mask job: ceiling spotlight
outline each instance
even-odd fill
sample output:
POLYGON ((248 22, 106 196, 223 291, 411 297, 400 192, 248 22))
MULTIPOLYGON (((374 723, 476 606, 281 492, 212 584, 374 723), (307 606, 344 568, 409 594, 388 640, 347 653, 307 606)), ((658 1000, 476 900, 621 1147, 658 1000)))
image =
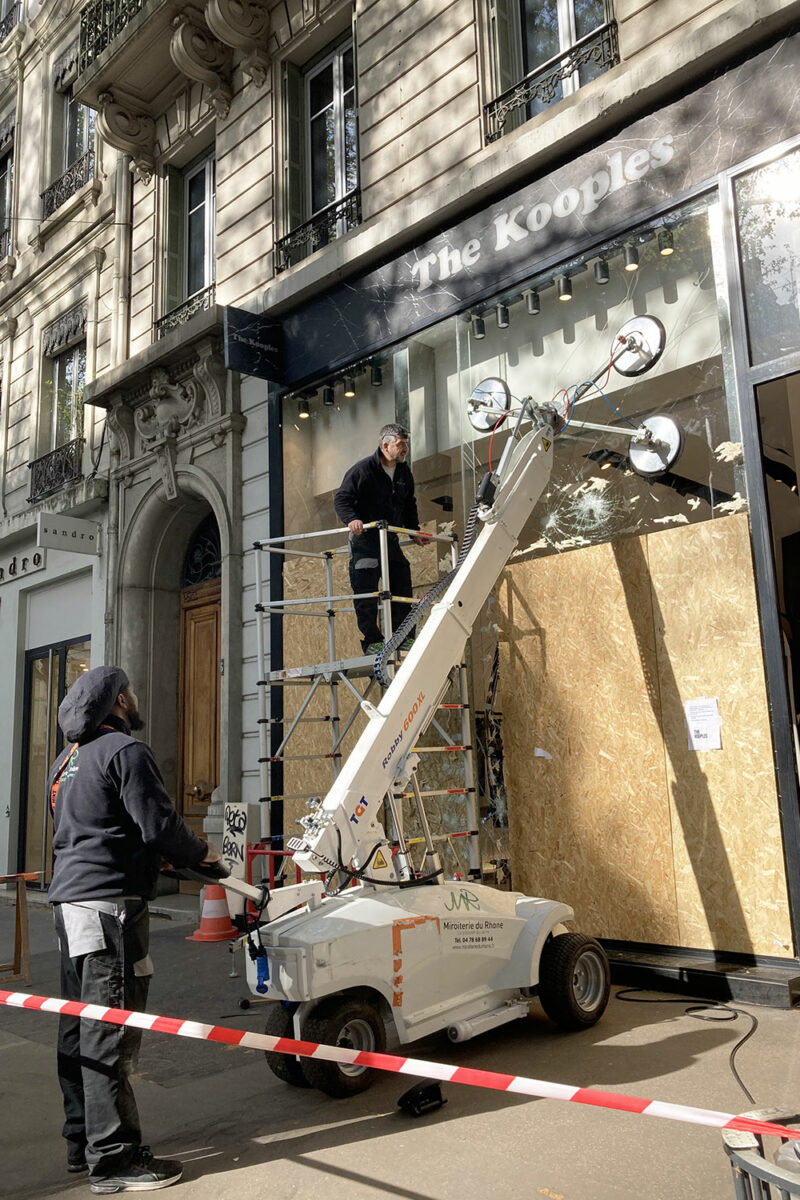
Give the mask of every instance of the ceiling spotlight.
POLYGON ((382 367, 378 364, 372 364, 370 374, 370 381, 372 386, 381 387, 383 382, 382 367))
POLYGON ((608 283, 610 278, 609 266, 607 260, 601 258, 596 260, 594 266, 594 274, 595 282, 600 285, 604 285, 608 283))
POLYGON ((624 269, 628 272, 636 272, 639 268, 639 254, 635 245, 629 243, 624 246, 624 269))
POLYGON ((660 255, 666 257, 674 253, 673 237, 672 232, 669 228, 662 228, 658 234, 657 242, 660 255))
POLYGON ((300 398, 298 401, 298 417, 301 419, 308 419, 310 415, 310 411, 308 399, 304 398, 300 398))
POLYGON ((483 317, 474 313, 471 319, 472 323, 472 332, 475 339, 482 339, 486 337, 485 323, 483 317))
POLYGON ((328 407, 334 406, 335 402, 335 395, 333 386, 327 385, 322 389, 323 404, 328 407))
POLYGON ((509 327, 509 311, 507 306, 501 302, 496 305, 496 322, 498 328, 505 329, 509 327))
POLYGON ((350 376, 346 376, 344 379, 344 396, 347 398, 353 398, 356 394, 354 378, 350 376))
POLYGON ((571 301, 573 297, 572 286, 569 277, 561 275, 556 277, 557 295, 559 301, 566 302, 571 301))
POLYGON ((526 303, 527 312, 531 315, 536 315, 540 313, 540 300, 538 291, 534 289, 528 289, 523 292, 526 303))

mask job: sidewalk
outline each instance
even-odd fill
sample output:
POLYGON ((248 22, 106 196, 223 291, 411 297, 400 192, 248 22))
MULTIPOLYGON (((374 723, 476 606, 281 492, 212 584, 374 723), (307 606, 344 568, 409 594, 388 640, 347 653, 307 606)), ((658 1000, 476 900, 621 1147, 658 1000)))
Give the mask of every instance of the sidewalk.
MULTIPOLYGON (((447 1104, 417 1121, 397 1110, 397 1099, 416 1080, 382 1073, 373 1089, 348 1101, 334 1101, 315 1091, 287 1087, 270 1074, 259 1051, 146 1032, 135 1085, 145 1133, 155 1152, 184 1159, 184 1179, 168 1193, 177 1200, 262 1200, 266 1194, 322 1200, 347 1192, 348 1200, 479 1200, 498 1195, 511 1200, 675 1200, 734 1200, 733 1184, 718 1130, 562 1102, 535 1100, 450 1084, 443 1086, 447 1104)), ((749 1022, 703 1023, 686 1016, 683 1003, 630 1004, 614 998, 599 1025, 579 1034, 560 1034, 535 1007, 532 1017, 458 1046, 438 1034, 410 1048, 415 1057, 590 1087, 733 1113, 753 1107, 739 1091, 728 1065, 729 1050, 746 1031, 749 1022)), ((66 1175, 60 1129, 62 1117, 55 1071, 56 1015, 0 1007, 0 1119, 4 1130, 0 1196, 15 1200, 74 1200, 91 1195, 85 1180, 66 1175)), ((247 995, 241 953, 231 956, 226 943, 204 944, 187 941, 191 920, 153 920, 152 952, 156 971, 147 1008, 151 1012, 262 1032, 264 1011, 257 1005, 242 1011, 237 1002, 247 995)), ((737 1058, 737 1067, 760 1106, 794 1107, 800 1100, 800 1014, 795 1010, 752 1008, 760 1027, 737 1058)), ((50 913, 37 906, 30 911, 34 982, 29 992, 58 996, 58 965, 50 913)), ((0 959, 13 932, 13 907, 0 903, 0 959)))

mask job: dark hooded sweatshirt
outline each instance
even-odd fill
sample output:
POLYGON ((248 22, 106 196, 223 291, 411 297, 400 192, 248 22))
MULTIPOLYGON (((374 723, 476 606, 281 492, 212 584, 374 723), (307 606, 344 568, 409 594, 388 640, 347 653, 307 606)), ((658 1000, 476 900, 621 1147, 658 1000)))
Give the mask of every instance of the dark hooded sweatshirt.
POLYGON ((54 867, 48 897, 52 903, 75 902, 125 896, 154 898, 161 856, 177 867, 199 863, 208 853, 208 844, 189 830, 173 806, 149 746, 133 738, 126 723, 114 715, 105 716, 99 729, 96 698, 90 695, 66 712, 59 709, 59 720, 68 743, 52 767, 48 781, 48 797, 57 772, 77 741, 79 747, 61 776, 55 802, 53 847, 54 867))

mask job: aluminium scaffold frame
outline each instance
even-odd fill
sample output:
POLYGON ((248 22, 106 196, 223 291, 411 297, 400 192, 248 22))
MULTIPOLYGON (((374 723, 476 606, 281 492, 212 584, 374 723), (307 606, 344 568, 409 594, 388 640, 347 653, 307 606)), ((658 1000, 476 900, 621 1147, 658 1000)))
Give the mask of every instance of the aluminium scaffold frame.
MULTIPOLYGON (((353 610, 354 599, 377 598, 387 639, 392 635, 391 601, 416 604, 415 598, 392 595, 387 589, 370 593, 334 593, 333 560, 338 555, 349 555, 349 543, 324 550, 306 549, 305 542, 347 538, 347 531, 339 527, 310 533, 283 535, 255 542, 255 601, 259 708, 259 767, 262 841, 272 840, 271 803, 277 801, 314 799, 313 794, 273 794, 273 768, 288 761, 330 760, 334 780, 340 769, 343 742, 378 683, 374 673, 374 654, 340 659, 336 653, 336 616, 353 610), (274 616, 283 620, 288 613, 319 618, 327 621, 328 659, 322 662, 267 670, 267 627, 274 616), (264 597, 264 557, 295 557, 317 560, 324 568, 325 592, 317 596, 272 600, 264 597), (304 722, 328 723, 331 730, 331 749, 324 754, 286 754, 287 746, 304 722), (270 690, 277 686, 306 686, 307 690, 296 713, 288 720, 270 714, 270 690), (328 692, 328 712, 324 717, 306 715, 316 694, 328 692), (338 686, 345 686, 356 702, 348 716, 341 716, 338 686), (363 695, 353 684, 353 678, 370 678, 363 695), (273 747, 275 735, 281 740, 273 747)), ((393 827, 390 835, 398 844, 430 846, 437 841, 450 843, 457 865, 463 866, 456 840, 466 839, 469 878, 481 878, 480 827, 467 666, 463 661, 452 670, 459 700, 441 704, 440 709, 458 713, 460 734, 457 743, 436 718, 430 724, 441 740, 441 745, 413 747, 418 756, 458 753, 463 770, 463 788, 423 789, 414 775, 407 791, 397 791, 389 798, 386 808, 393 827), (438 835, 431 834, 424 805, 426 799, 448 796, 464 796, 465 829, 438 835), (422 837, 407 837, 402 823, 403 799, 414 800, 422 830, 422 837)), ((392 526, 382 521, 365 524, 364 528, 378 530, 381 581, 389 579, 389 535, 418 536, 419 531, 392 526)), ((452 534, 424 533, 426 542, 447 544, 453 568, 458 558, 457 537, 452 534)))

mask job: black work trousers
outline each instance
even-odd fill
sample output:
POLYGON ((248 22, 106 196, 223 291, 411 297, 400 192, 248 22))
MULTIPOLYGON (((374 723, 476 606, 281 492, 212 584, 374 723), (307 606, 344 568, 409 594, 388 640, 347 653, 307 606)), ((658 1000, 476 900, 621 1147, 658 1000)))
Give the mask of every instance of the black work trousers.
MULTIPOLYGON (((381 573, 378 538, 373 530, 366 535, 351 538, 349 568, 350 582, 354 594, 377 591, 381 573)), ((410 566, 399 545, 396 535, 390 534, 388 538, 388 590, 394 595, 410 596, 412 587, 410 566)), ((354 599, 354 606, 362 643, 362 649, 366 652, 369 645, 383 641, 384 637, 378 625, 378 598, 354 599)), ((411 604, 396 601, 391 604, 392 632, 396 631, 410 610, 411 604)))
MULTIPOLYGON (((129 1075, 134 1069, 143 1031, 64 1015, 60 1017, 57 1052, 58 1076, 64 1100, 65 1122, 63 1130, 70 1158, 79 1158, 82 1149, 93 1175, 106 1175, 127 1169, 141 1141, 140 1121, 129 1075)), ((148 969, 149 913, 146 900, 131 899, 119 902, 120 915, 99 914, 107 948, 71 958, 61 905, 53 906, 61 956, 62 998, 111 1007, 142 1011, 146 1004, 150 975, 136 972, 148 969)))

